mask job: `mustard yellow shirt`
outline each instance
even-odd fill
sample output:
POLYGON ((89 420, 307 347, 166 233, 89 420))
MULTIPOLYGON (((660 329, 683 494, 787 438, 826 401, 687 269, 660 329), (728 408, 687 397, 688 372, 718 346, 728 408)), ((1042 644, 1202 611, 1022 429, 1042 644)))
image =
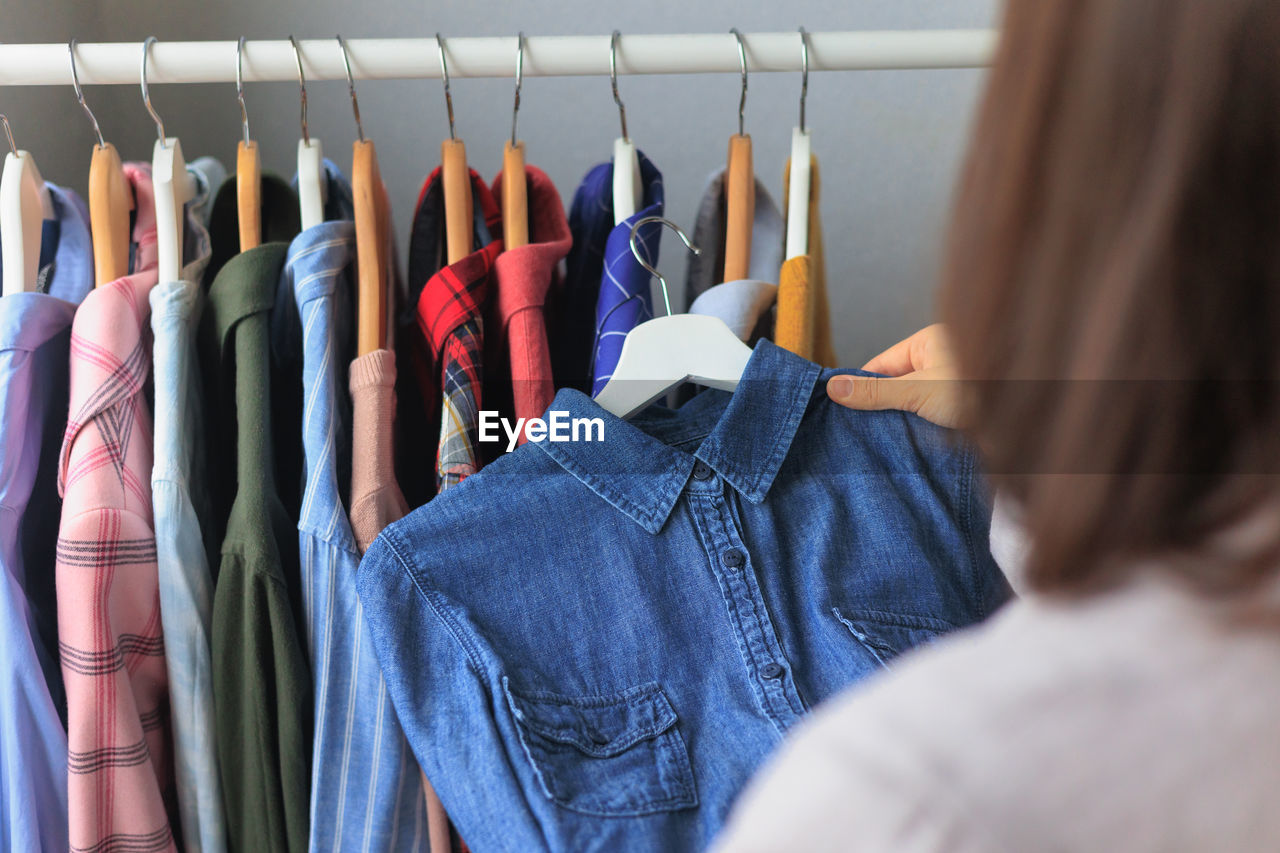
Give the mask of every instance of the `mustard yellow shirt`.
MULTIPOLYGON (((811 176, 809 202, 809 253, 786 259, 781 268, 777 300, 775 342, 780 346, 826 367, 836 367, 836 359, 832 339, 825 276, 825 267, 819 211, 819 175, 817 158, 811 155, 811 176)), ((788 159, 784 172, 783 198, 787 200, 789 189, 790 160, 788 159)))

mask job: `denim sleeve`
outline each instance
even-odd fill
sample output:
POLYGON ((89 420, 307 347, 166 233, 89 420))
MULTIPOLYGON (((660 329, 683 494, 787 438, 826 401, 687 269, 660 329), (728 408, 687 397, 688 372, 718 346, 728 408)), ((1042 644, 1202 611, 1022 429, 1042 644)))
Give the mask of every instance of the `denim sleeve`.
POLYGON ((1005 571, 1007 567, 999 565, 992 552, 992 543, 994 491, 979 467, 976 450, 967 447, 965 463, 968 499, 966 509, 965 529, 970 555, 972 573, 976 583, 977 611, 984 618, 999 608, 1013 596, 1013 590, 1005 571))
MULTIPOLYGON (((495 665, 456 615, 456 606, 431 584, 429 574, 420 564, 424 549, 411 549, 395 524, 383 531, 364 556, 357 573, 357 590, 395 710, 423 771, 435 787, 461 835, 473 849, 547 850, 548 846, 528 808, 511 809, 512 803, 525 801, 511 762, 519 757, 508 754, 496 715, 506 702, 495 694, 495 665), (488 815, 481 825, 466 824, 467 815, 488 815), (438 748, 424 753, 423 744, 432 744, 438 748)), ((476 557, 442 547, 429 549, 431 554, 449 554, 451 564, 476 557)), ((422 532, 421 524, 413 532, 416 541, 422 532)), ((430 525, 443 535, 441 524, 430 525)))

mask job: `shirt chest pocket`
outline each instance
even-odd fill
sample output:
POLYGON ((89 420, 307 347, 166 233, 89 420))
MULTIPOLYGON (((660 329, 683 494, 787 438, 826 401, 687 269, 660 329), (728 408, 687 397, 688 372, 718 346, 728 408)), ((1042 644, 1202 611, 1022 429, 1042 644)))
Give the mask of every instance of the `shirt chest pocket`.
POLYGON ((926 644, 943 635, 956 630, 956 626, 939 619, 866 610, 844 610, 833 607, 832 614, 881 667, 886 666, 900 654, 920 645, 926 644))
POLYGON ((684 741, 676 727, 677 715, 659 685, 651 683, 615 694, 576 697, 543 692, 516 691, 504 677, 504 687, 521 745, 544 795, 561 806, 579 813, 601 816, 637 816, 697 806, 693 775, 684 741))

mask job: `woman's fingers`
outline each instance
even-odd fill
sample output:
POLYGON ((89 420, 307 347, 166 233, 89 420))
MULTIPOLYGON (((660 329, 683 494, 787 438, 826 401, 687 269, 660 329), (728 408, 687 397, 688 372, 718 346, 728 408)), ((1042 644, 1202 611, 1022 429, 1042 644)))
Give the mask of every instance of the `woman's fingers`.
POLYGON ((915 413, 941 426, 954 428, 959 426, 961 404, 959 383, 949 367, 923 370, 910 373, 904 376, 884 378, 843 375, 831 378, 827 386, 828 396, 834 401, 849 408, 859 410, 901 410, 915 413))
POLYGON ((895 377, 932 367, 949 360, 949 353, 945 340, 945 327, 941 324, 932 324, 890 347, 869 361, 862 369, 895 377))

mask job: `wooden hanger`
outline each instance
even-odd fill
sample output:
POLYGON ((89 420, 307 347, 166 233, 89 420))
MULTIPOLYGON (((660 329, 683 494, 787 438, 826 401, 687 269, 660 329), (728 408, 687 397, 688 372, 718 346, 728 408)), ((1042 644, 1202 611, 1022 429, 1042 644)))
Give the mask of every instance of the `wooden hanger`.
POLYGON ((0 254, 2 256, 3 295, 36 291, 44 220, 53 217, 52 201, 34 159, 29 152, 16 148, 7 118, 0 116, 11 150, 6 156, 0 180, 0 254))
POLYGON ((524 143, 517 140, 516 127, 522 82, 522 72, 524 48, 524 37, 522 31, 518 36, 516 78, 511 139, 503 147, 502 211, 504 242, 504 251, 529 244, 527 185, 524 143))
POLYGON ((610 72, 612 93, 619 110, 621 126, 621 136, 615 139, 613 161, 612 186, 612 200, 615 226, 633 216, 643 203, 643 189, 637 149, 628 136, 625 109, 618 92, 616 66, 617 47, 621 32, 614 30, 611 37, 610 58, 610 72))
POLYGON ((752 146, 750 136, 744 133, 744 116, 747 87, 747 69, 745 47, 741 34, 735 27, 732 32, 737 41, 741 71, 742 86, 739 110, 739 132, 729 139, 727 164, 726 209, 726 236, 723 277, 724 282, 746 278, 749 271, 755 198, 755 183, 752 159, 752 146))
POLYGON ((79 83, 76 61, 76 39, 71 39, 68 46, 74 91, 78 101, 91 121, 97 141, 92 154, 88 181, 91 236, 93 246, 95 286, 99 286, 127 275, 129 270, 131 211, 136 207, 132 190, 124 174, 121 159, 115 147, 105 141, 95 115, 88 106, 79 83))
POLYGON ((651 216, 639 219, 631 228, 630 241, 631 250, 642 267, 658 278, 668 314, 637 325, 626 335, 615 371, 595 400, 604 409, 619 417, 627 418, 686 381, 730 391, 736 389, 752 353, 751 349, 737 337, 723 320, 710 315, 672 314, 666 281, 639 252, 636 237, 639 228, 650 222, 658 222, 675 230, 687 247, 696 254, 700 251, 679 227, 662 217, 651 216))
POLYGON ((250 134, 242 80, 242 56, 245 40, 243 36, 238 40, 236 75, 237 95, 241 112, 243 138, 237 146, 236 171, 237 205, 240 251, 246 251, 261 245, 261 163, 259 147, 250 134))
POLYGON ((120 155, 109 142, 94 146, 89 173, 89 209, 94 258, 95 285, 100 286, 127 275, 129 271, 131 213, 135 206, 133 192, 124 174, 120 155))
POLYGON ((387 346, 388 257, 387 218, 385 214, 385 196, 374 142, 365 138, 363 131, 349 58, 345 43, 340 35, 336 37, 342 52, 359 139, 353 143, 352 180, 357 256, 357 355, 364 355, 387 346))
POLYGON ((802 85, 799 126, 793 129, 791 152, 789 163, 785 250, 785 259, 808 254, 809 234, 809 208, 811 177, 811 151, 810 136, 805 124, 805 106, 807 95, 809 58, 808 39, 806 30, 802 26, 799 30, 802 44, 802 85))
POLYGON ((456 136, 444 41, 440 34, 436 33, 449 122, 450 137, 442 142, 441 149, 442 179, 445 213, 446 262, 453 265, 472 252, 474 240, 473 209, 472 190, 464 142, 456 136))
POLYGON ((260 151, 256 142, 252 140, 242 140, 237 146, 236 172, 237 200, 239 235, 239 245, 242 252, 261 245, 261 207, 262 203, 261 188, 261 170, 260 151))

